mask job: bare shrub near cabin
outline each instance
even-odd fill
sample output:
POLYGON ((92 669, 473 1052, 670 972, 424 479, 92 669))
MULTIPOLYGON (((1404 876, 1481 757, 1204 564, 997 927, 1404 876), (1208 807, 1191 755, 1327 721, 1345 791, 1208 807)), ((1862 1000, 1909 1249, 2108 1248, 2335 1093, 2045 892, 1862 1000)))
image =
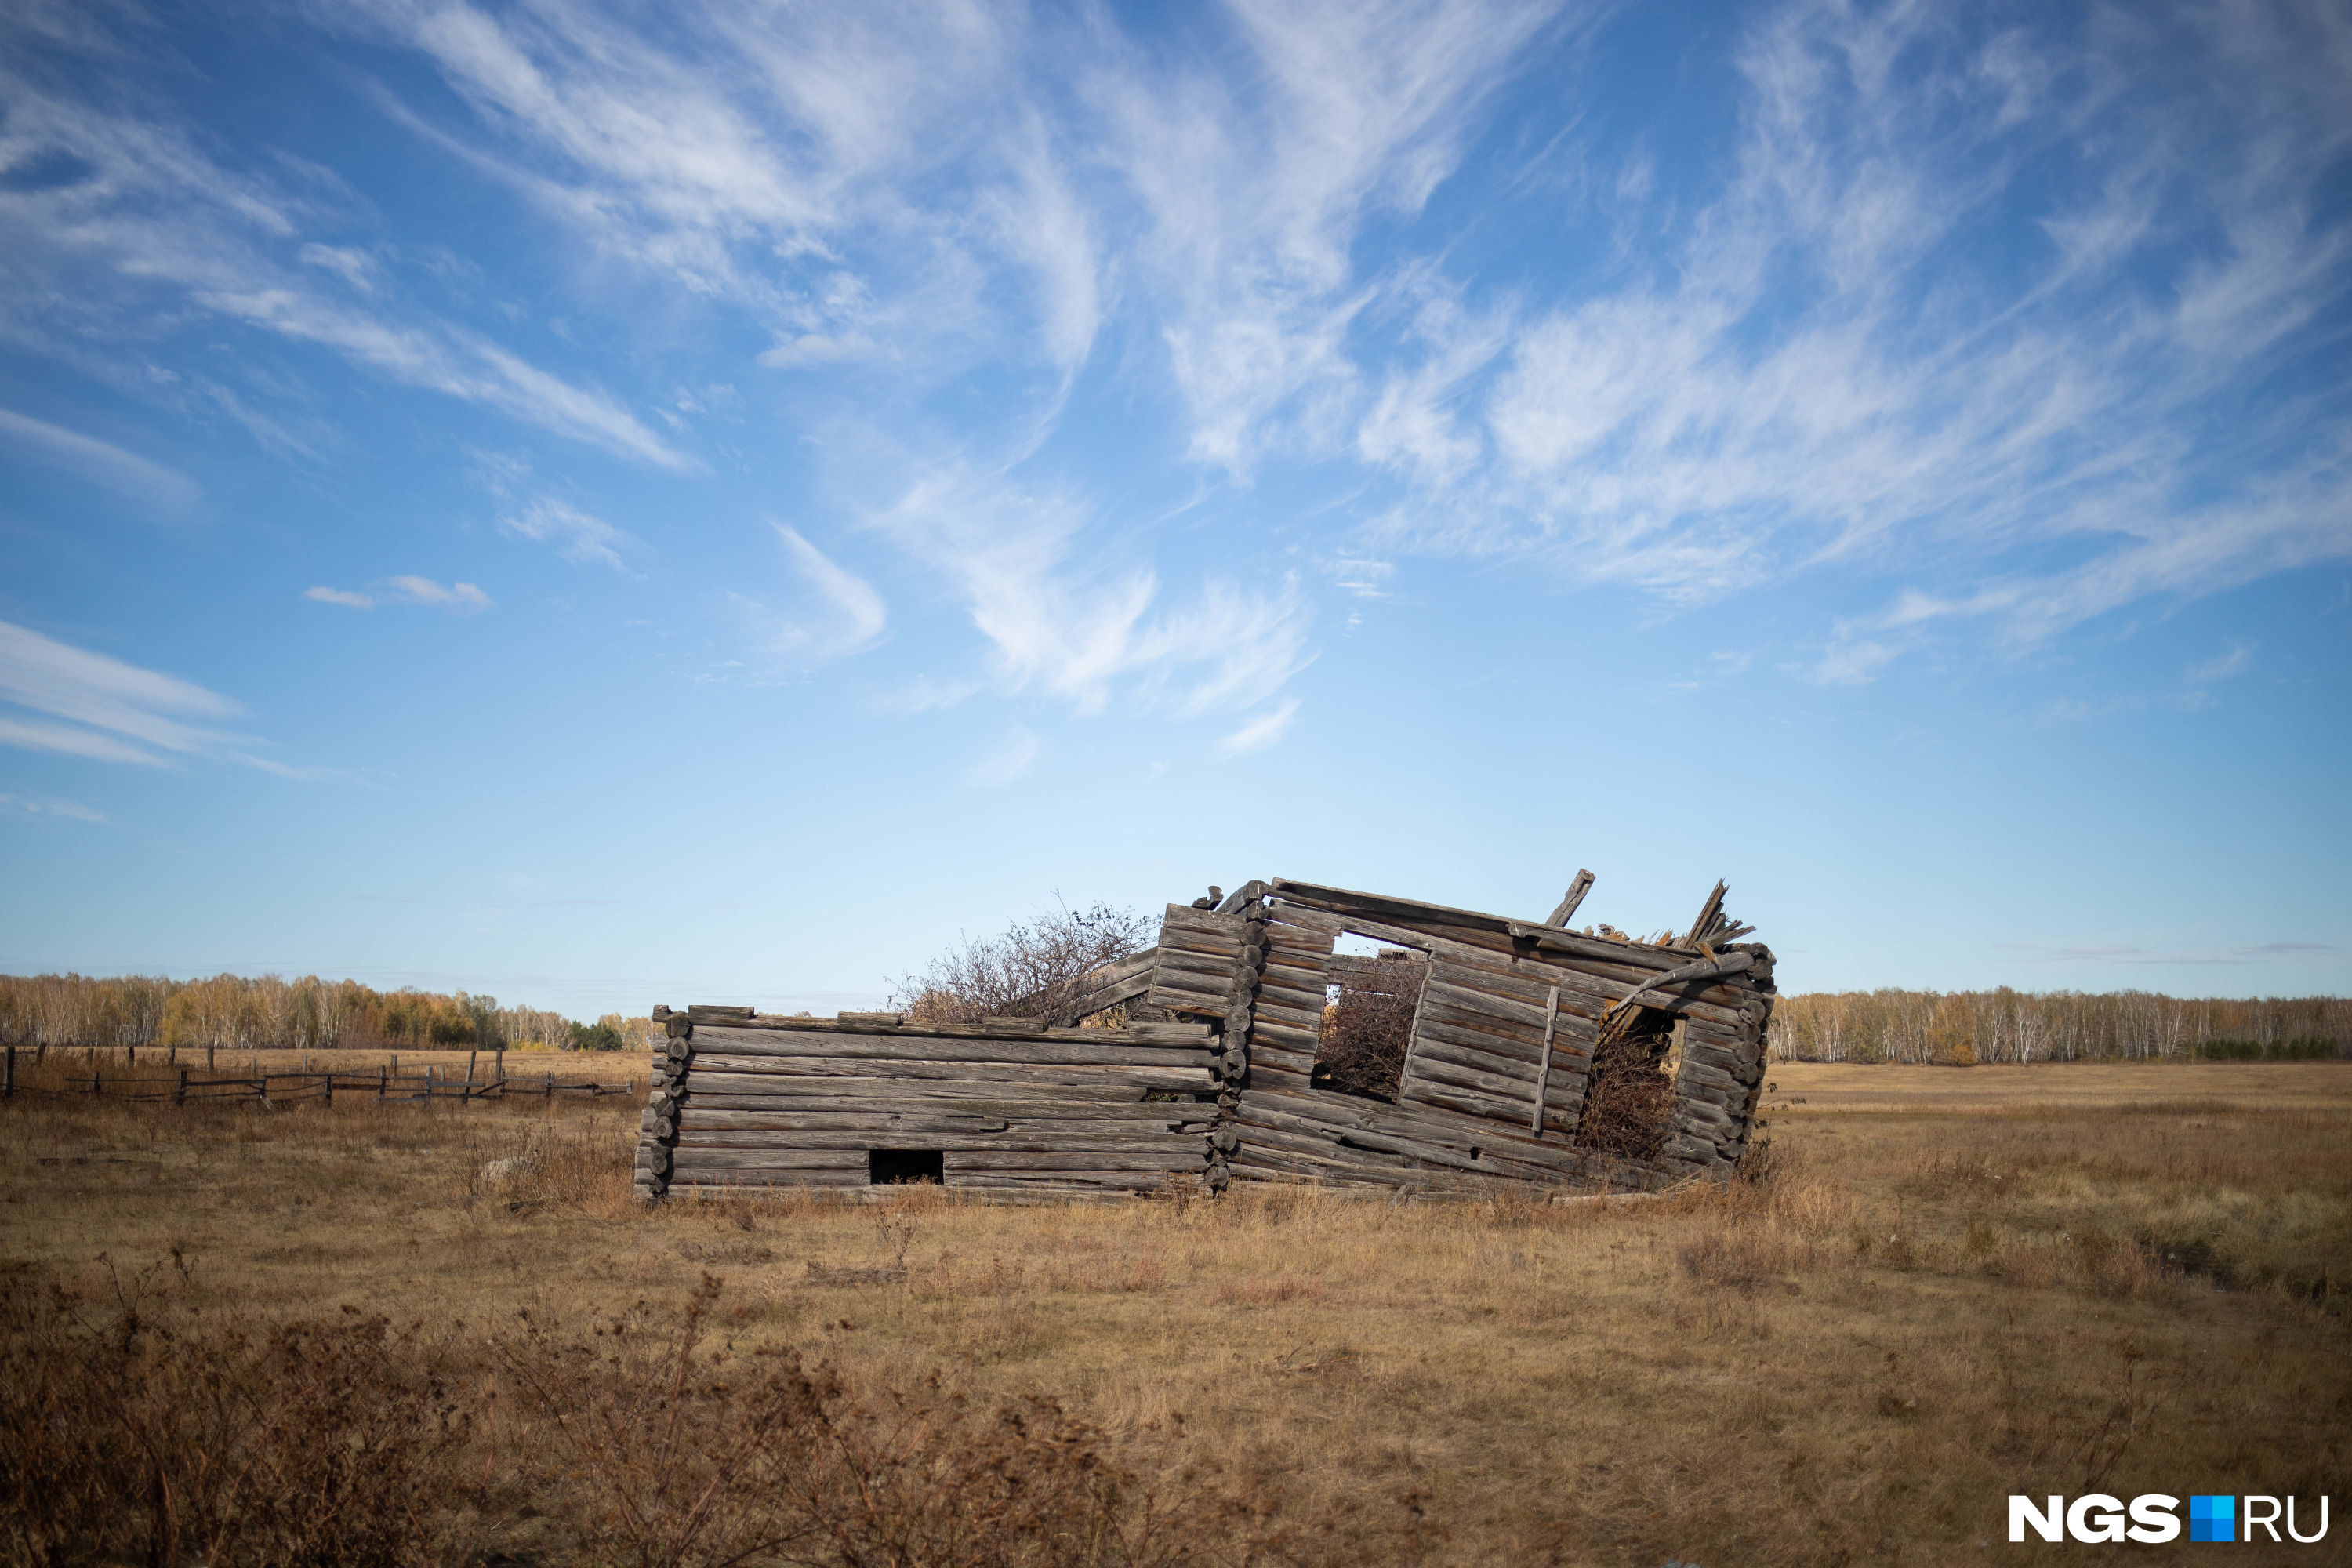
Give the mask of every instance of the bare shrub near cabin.
POLYGON ((995 937, 971 939, 935 958, 921 973, 902 977, 895 985, 892 1005, 915 1023, 929 1026, 974 1024, 988 1016, 1063 1016, 1085 994, 1088 974, 1153 942, 1156 926, 1135 911, 1099 902, 1082 910, 1061 909, 1013 925, 995 937))
POLYGON ((1413 1017, 1427 973, 1425 959, 1402 950, 1387 950, 1370 965, 1341 972, 1338 982, 1339 996, 1326 1006, 1314 1067, 1317 1086, 1391 1100, 1399 1091, 1404 1061, 1410 1047, 1413 1017))

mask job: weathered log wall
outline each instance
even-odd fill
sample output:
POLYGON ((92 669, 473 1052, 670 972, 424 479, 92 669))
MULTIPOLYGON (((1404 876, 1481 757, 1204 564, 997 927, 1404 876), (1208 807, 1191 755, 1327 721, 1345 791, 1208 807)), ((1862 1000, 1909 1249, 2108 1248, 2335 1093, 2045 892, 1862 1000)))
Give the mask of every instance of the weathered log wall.
POLYGON ((693 1007, 681 1014, 656 1010, 668 1033, 641 1132, 635 1183, 642 1195, 753 1187, 867 1188, 877 1153, 937 1153, 947 1187, 1071 1196, 1159 1189, 1173 1172, 1190 1182, 1205 1169, 1214 1110, 1209 1049, 1214 1033, 1203 1024, 1142 1024, 1120 1030, 1046 1027, 1027 1020, 946 1029, 904 1026, 894 1016, 857 1015, 825 1020, 755 1016, 749 1009, 693 1007))
MULTIPOLYGON (((645 1196, 757 1187, 864 1188, 931 1157, 946 1186, 1006 1194, 1102 1195, 1157 1191, 1180 1179, 1215 1193, 1237 1179, 1295 1180, 1367 1189, 1428 1193, 1648 1186, 1731 1171, 1748 1148, 1762 1073, 1762 1038, 1772 999, 1772 954, 1722 915, 1720 884, 1684 939, 1651 943, 1313 884, 1255 881, 1214 909, 1170 905, 1158 947, 1102 971, 1086 1007, 1125 1006, 1136 1018, 1118 1029, 1052 1026, 1046 1019, 1003 1019, 966 1027, 923 1027, 878 1013, 819 1019, 760 1016, 744 1008, 656 1009, 668 1031, 642 1135, 635 1178, 645 1196), (1428 957, 1397 1092, 1391 1101, 1318 1086, 1314 1070, 1328 990, 1343 933, 1418 950, 1428 957), (1595 1046, 1639 1012, 1648 1027, 1680 1027, 1670 1122, 1655 1157, 1628 1161, 1579 1142, 1595 1046)), ((1592 879, 1582 872, 1553 918, 1572 913, 1592 879)))

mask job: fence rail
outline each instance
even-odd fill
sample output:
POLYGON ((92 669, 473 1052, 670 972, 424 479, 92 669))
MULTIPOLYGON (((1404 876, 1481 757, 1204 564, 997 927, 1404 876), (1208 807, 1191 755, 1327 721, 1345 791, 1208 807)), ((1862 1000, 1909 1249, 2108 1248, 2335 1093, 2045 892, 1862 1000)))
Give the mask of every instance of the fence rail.
POLYGON ((388 1064, 373 1071, 267 1071, 246 1074, 194 1073, 183 1067, 167 1073, 106 1076, 94 1065, 87 1074, 44 1072, 52 1082, 37 1085, 19 1081, 17 1047, 10 1045, 0 1058, 0 1100, 26 1093, 50 1096, 96 1096, 138 1101, 168 1101, 174 1104, 248 1100, 270 1107, 312 1100, 331 1103, 338 1093, 378 1101, 483 1100, 537 1096, 550 1101, 561 1094, 635 1096, 637 1079, 616 1083, 557 1079, 554 1074, 512 1075, 500 1071, 487 1079, 476 1079, 471 1063, 463 1079, 429 1067, 422 1073, 398 1073, 388 1064))

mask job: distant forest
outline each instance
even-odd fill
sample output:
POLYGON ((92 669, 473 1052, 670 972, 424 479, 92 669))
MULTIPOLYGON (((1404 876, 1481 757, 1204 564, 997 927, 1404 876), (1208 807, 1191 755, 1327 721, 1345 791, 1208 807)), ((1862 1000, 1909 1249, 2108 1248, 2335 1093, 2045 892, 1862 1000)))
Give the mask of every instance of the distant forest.
MULTIPOLYGON (((2168 1058, 2272 1059, 2352 1057, 2352 999, 2326 996, 2294 998, 2179 998, 2150 992, 1934 992, 1887 988, 1867 992, 1812 993, 1780 996, 1768 1028, 1772 1054, 1789 1060, 1951 1064, 2168 1058)), ((375 990, 352 981, 224 975, 192 982, 146 977, 110 979, 53 975, 0 977, 0 1045, 271 1048, 460 1048, 647 1049, 659 1032, 648 1017, 608 1014, 591 1025, 478 994, 375 990)))
POLYGON ((612 1014, 588 1025, 529 1006, 501 1006, 493 996, 460 992, 443 994, 404 989, 383 993, 352 980, 224 975, 180 982, 160 977, 93 978, 78 975, 0 976, 0 1044, 19 1046, 334 1049, 342 1048, 534 1048, 609 1050, 649 1048, 657 1030, 649 1018, 612 1014))
POLYGON ((1780 997, 1768 1027, 1769 1048, 1781 1060, 1935 1063, 1957 1065, 2101 1059, 2303 1059, 2352 1056, 2352 999, 2326 996, 2293 998, 2179 998, 2151 992, 1938 992, 1886 988, 1866 992, 1811 993, 1780 997))

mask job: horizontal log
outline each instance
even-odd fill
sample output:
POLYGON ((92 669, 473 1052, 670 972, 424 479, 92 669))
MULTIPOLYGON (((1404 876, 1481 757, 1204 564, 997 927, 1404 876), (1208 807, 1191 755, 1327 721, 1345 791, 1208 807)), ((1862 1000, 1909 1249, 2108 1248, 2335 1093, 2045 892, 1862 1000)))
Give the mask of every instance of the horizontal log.
POLYGON ((1538 1070, 1534 1064, 1512 1060, 1488 1053, 1424 1039, 1416 1051, 1406 1075, 1407 1086, 1427 1076, 1508 1098, 1530 1100, 1538 1070))
POLYGON ((1134 1069, 1118 1069, 1118 1076, 1074 1083, 1066 1077, 947 1078, 764 1074, 698 1074, 688 1080, 687 1094, 696 1097, 740 1096, 804 1099, 829 1097, 906 1102, 903 1109, 923 1109, 938 1100, 970 1099, 1139 1102, 1150 1092, 1205 1092, 1214 1088, 1206 1069, 1145 1074, 1134 1069))
POLYGON ((1319 1046, 1320 1035, 1319 1026, 1293 1022, 1282 1010, 1270 1010, 1257 1015, 1254 1020, 1253 1037, 1274 1041, 1291 1048, 1311 1052, 1319 1046))
POLYGON ((893 1025, 824 1018, 761 1016, 749 1019, 734 1017, 697 1024, 692 1042, 677 1042, 698 1047, 709 1031, 723 1029, 730 1035, 745 1031, 771 1037, 817 1034, 921 1039, 988 1040, 1002 1039, 1076 1042, 1106 1041, 1117 1045, 1197 1043, 1207 1037, 1202 1026, 1180 1024, 1139 1024, 1129 1029, 1112 1030, 1055 1026, 1036 1028, 1008 1026, 959 1025, 893 1025))
POLYGON ((681 1147, 671 1152, 671 1168, 674 1173, 696 1173, 718 1171, 763 1171, 828 1170, 866 1172, 867 1164, 865 1150, 754 1149, 681 1147))
POLYGON ((1320 1127, 1335 1137, 1363 1131, 1449 1150, 1466 1158, 1469 1148, 1477 1147, 1487 1154, 1566 1176, 1589 1163, 1589 1155, 1567 1146, 1557 1135, 1537 1140, 1527 1128, 1524 1113, 1507 1125, 1428 1107, 1396 1106, 1321 1090, 1310 1097, 1246 1095, 1234 1115, 1281 1126, 1320 1127))
POLYGON ((701 1171, 681 1179, 676 1176, 669 1179, 667 1194, 673 1199, 719 1198, 754 1194, 765 1188, 782 1190, 807 1188, 838 1189, 872 1189, 868 1175, 863 1168, 856 1171, 800 1170, 796 1171, 701 1171))
POLYGON ((936 1093, 933 1084, 953 1082, 996 1084, 995 1095, 1014 1098, 1033 1092, 1038 1100, 1097 1097, 1136 1100, 1151 1092, 1188 1092, 1205 1088, 1211 1060, 1203 1059, 1198 1067, 1136 1068, 1044 1067, 1006 1068, 997 1064, 926 1063, 864 1063, 865 1071, 807 1070, 802 1064, 784 1068, 767 1062, 750 1067, 737 1061, 719 1062, 667 1087, 664 1094, 740 1092, 790 1094, 865 1092, 878 1098, 921 1098, 936 1093))
POLYGON ((1549 1021, 1543 1001, 1548 986, 1529 986, 1538 993, 1531 1001, 1505 994, 1496 983, 1501 978, 1462 965, 1441 963, 1434 965, 1423 994, 1430 1000, 1445 1003, 1475 1015, 1517 1025, 1530 1031, 1530 1037, 1538 1040, 1549 1021), (1476 986, 1474 979, 1484 979, 1487 984, 1476 986))
POLYGON ((1213 1103, 1080 1101, 1021 1100, 971 1102, 955 1100, 908 1109, 902 1101, 869 1101, 812 1098, 770 1097, 773 1103, 746 1104, 740 1097, 704 1099, 689 1096, 680 1110, 696 1125, 705 1118, 754 1117, 763 1126, 805 1125, 812 1130, 902 1130, 913 1126, 969 1127, 976 1121, 1020 1124, 1035 1122, 1152 1125, 1213 1119, 1219 1109, 1213 1103))
POLYGON ((1520 1033, 1516 1026, 1503 1025, 1444 1002, 1425 1002, 1421 1011, 1421 1037, 1444 1038, 1459 1045, 1486 1049, 1510 1058, 1534 1064, 1541 1058, 1540 1037, 1530 1037, 1520 1033))
POLYGON ((1514 1098, 1463 1086, 1433 1077, 1409 1086, 1409 1092, 1401 1092, 1401 1101, 1451 1110, 1465 1116, 1517 1127, 1523 1131, 1532 1106, 1525 1095, 1514 1098))
POLYGON ((1035 1129, 989 1135, 956 1132, 875 1132, 771 1131, 722 1129, 680 1131, 673 1146, 677 1151, 721 1149, 797 1150, 814 1152, 864 1152, 869 1150, 1066 1154, 1083 1161, 1085 1156, 1123 1154, 1179 1155, 1197 1163, 1206 1157, 1207 1133, 1134 1132, 1087 1135, 1066 1130, 1035 1129))
POLYGON ((820 1058, 841 1060, 891 1061, 968 1061, 1021 1065, 1110 1066, 1158 1067, 1181 1064, 1187 1048, 1119 1044, 1115 1031, 1090 1031, 1091 1040, 992 1039, 940 1037, 911 1038, 850 1034, 781 1037, 730 1028, 697 1030, 695 1061, 715 1057, 751 1058, 820 1058))
POLYGON ((1055 1172, 1075 1173, 1128 1172, 1195 1171, 1205 1165, 1206 1150, 1200 1140, 1192 1140, 1189 1147, 1095 1152, 1066 1150, 1027 1152, 984 1150, 948 1151, 945 1168, 955 1173, 989 1172, 1055 1172))

